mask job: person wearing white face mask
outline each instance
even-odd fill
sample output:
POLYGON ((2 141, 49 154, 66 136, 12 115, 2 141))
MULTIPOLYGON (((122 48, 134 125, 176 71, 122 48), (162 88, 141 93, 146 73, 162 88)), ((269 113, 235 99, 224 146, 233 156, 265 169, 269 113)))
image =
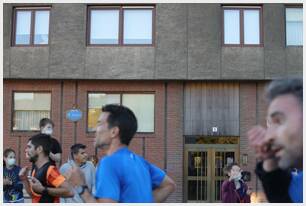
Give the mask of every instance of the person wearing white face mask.
POLYGON ((227 203, 250 203, 250 197, 251 191, 246 184, 242 179, 241 169, 237 163, 231 163, 224 168, 224 173, 228 175, 229 179, 224 181, 222 185, 221 194, 222 202, 227 203))
POLYGON ((19 178, 19 172, 21 169, 20 167, 16 165, 15 151, 13 149, 9 148, 5 150, 3 155, 4 159, 5 165, 3 169, 3 191, 4 193, 3 198, 3 202, 6 203, 22 203, 24 202, 23 189, 23 185, 19 178))
POLYGON ((52 120, 48 118, 43 118, 42 120, 41 118, 39 125, 40 129, 40 133, 49 135, 51 136, 52 146, 51 144, 51 149, 49 157, 51 162, 55 165, 56 165, 57 163, 58 167, 61 159, 62 150, 58 140, 52 137, 53 132, 54 124, 52 120))

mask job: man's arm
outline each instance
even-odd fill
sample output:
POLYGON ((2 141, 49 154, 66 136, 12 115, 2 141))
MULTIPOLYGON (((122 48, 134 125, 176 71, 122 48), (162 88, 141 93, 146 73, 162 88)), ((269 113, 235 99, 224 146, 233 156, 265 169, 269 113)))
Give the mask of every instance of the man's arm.
POLYGON ((165 201, 170 194, 173 193, 176 187, 176 185, 174 181, 168 176, 166 175, 159 187, 158 186, 155 190, 154 188, 153 194, 155 202, 161 202, 165 201))
POLYGON ((72 197, 74 196, 74 192, 73 192, 71 187, 66 180, 59 185, 58 187, 54 188, 49 187, 45 187, 34 177, 33 176, 30 183, 33 190, 34 192, 42 194, 46 189, 47 194, 52 195, 50 196, 68 197, 72 197))
POLYGON ((25 188, 27 193, 28 193, 31 198, 32 196, 32 192, 30 188, 30 184, 28 180, 26 178, 25 180, 21 180, 25 188))
POLYGON ((291 181, 291 176, 290 172, 279 169, 274 170, 270 171, 269 172, 265 170, 263 166, 263 162, 259 162, 256 167, 256 168, 255 172, 261 181, 266 195, 269 202, 274 203, 288 203, 292 202, 288 192, 290 183, 291 181))
POLYGON ((90 192, 89 194, 89 191, 86 189, 84 193, 81 195, 80 195, 84 202, 89 203, 117 203, 117 202, 111 199, 101 198, 97 199, 92 196, 90 192))
POLYGON ((67 181, 65 181, 57 188, 52 188, 48 187, 47 190, 48 194, 52 196, 69 197, 73 197, 74 195, 74 193, 71 188, 67 181))
POLYGON ((28 171, 29 171, 27 167, 23 167, 19 172, 19 178, 22 182, 26 190, 30 197, 32 197, 32 192, 30 188, 30 184, 28 179, 27 176, 28 171))

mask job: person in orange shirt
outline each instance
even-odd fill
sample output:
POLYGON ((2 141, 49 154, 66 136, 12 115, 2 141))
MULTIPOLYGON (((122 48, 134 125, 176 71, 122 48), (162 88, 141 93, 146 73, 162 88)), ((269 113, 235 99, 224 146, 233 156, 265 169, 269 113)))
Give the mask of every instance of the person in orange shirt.
POLYGON ((60 173, 54 164, 51 163, 49 157, 51 141, 50 135, 43 134, 39 134, 31 137, 28 142, 25 152, 26 152, 26 157, 35 165, 30 174, 27 167, 22 168, 19 174, 20 178, 24 184, 27 191, 31 197, 33 203, 55 203, 59 202, 59 197, 72 197, 74 194, 70 185, 60 173))

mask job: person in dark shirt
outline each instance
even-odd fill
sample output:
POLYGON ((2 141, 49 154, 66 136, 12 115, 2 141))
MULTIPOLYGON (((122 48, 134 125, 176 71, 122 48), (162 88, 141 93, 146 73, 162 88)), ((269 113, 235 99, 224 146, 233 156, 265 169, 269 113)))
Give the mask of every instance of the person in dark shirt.
POLYGON ((61 175, 56 166, 51 164, 49 157, 51 142, 50 135, 42 134, 38 134, 31 137, 28 141, 27 146, 25 150, 27 159, 34 164, 34 168, 31 172, 31 175, 29 175, 27 167, 22 168, 20 172, 19 171, 19 176, 24 185, 27 192, 32 199, 32 203, 58 203, 60 197, 72 197, 74 194, 71 187, 63 175, 61 175))
POLYGON ((40 129, 40 133, 50 135, 51 137, 51 148, 49 157, 52 164, 53 163, 55 165, 59 165, 61 159, 62 149, 58 140, 52 137, 53 132, 54 124, 52 120, 48 118, 43 118, 42 120, 41 118, 39 125, 40 129))
POLYGON ((9 148, 4 150, 4 161, 5 165, 3 169, 3 188, 4 194, 3 199, 4 197, 4 203, 22 203, 24 202, 23 189, 23 185, 19 178, 19 173, 21 169, 20 167, 16 165, 15 151, 13 149, 9 148))
POLYGON ((266 91, 267 95, 267 99, 269 103, 267 119, 267 129, 261 126, 257 126, 251 129, 248 133, 249 145, 254 148, 256 155, 261 161, 257 164, 255 172, 261 181, 266 195, 269 202, 290 203, 290 202, 299 203, 303 203, 303 81, 300 77, 295 79, 285 79, 275 80, 270 83, 266 91), (291 168, 296 168, 297 172, 292 173, 291 168))

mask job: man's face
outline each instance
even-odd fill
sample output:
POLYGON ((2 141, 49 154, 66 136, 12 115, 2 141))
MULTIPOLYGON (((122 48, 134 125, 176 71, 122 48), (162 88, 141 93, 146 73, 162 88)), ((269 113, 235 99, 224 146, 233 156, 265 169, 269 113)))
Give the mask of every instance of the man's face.
POLYGON ((107 112, 102 112, 98 119, 96 130, 95 146, 96 148, 110 145, 113 136, 112 131, 113 128, 111 129, 108 128, 108 124, 107 119, 109 115, 109 113, 107 112))
POLYGON ((291 167, 297 167, 301 166, 303 154, 303 114, 302 107, 299 102, 299 100, 294 96, 289 94, 276 97, 270 104, 268 110, 268 120, 269 124, 267 132, 267 136, 270 140, 272 144, 272 149, 275 150, 275 157, 277 158, 279 167, 285 169, 291 167))
POLYGON ((87 154, 85 149, 80 148, 77 154, 74 154, 74 160, 80 164, 82 164, 86 162, 88 157, 88 154, 87 154))
POLYGON ((25 151, 26 154, 26 158, 31 162, 35 163, 37 161, 38 157, 38 155, 34 145, 33 145, 30 140, 27 144, 25 151))

